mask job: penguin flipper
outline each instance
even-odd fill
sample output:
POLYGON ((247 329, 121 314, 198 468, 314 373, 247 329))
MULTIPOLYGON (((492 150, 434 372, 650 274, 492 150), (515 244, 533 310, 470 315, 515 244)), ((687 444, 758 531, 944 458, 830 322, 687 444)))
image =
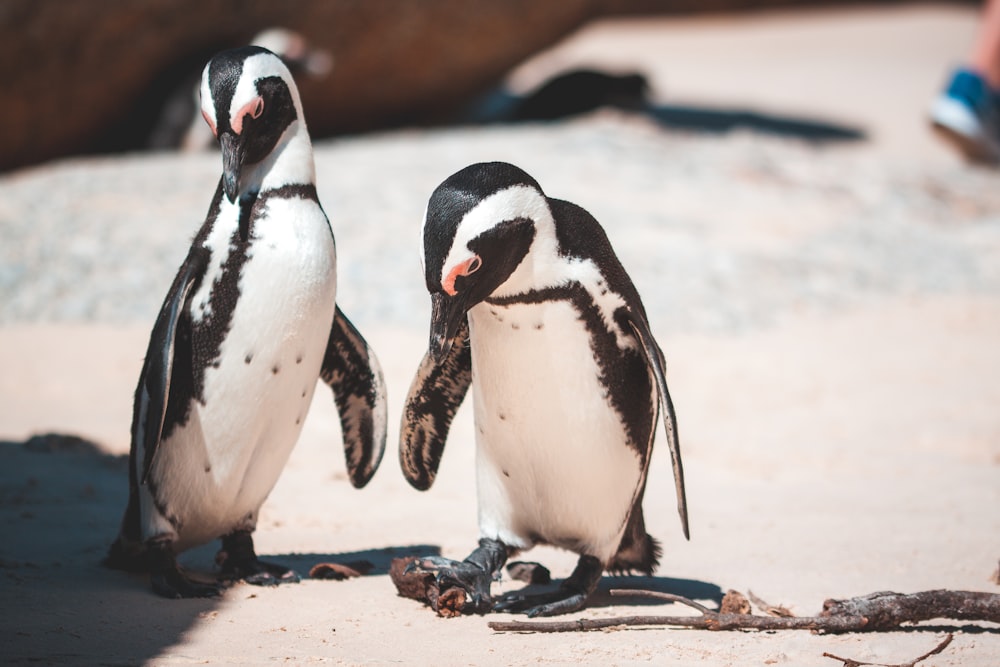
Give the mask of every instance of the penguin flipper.
MULTIPOLYGON (((671 458, 677 498, 677 507, 685 537, 690 540, 685 484, 674 409, 666 383, 666 361, 661 349, 656 342, 644 317, 630 313, 629 322, 633 331, 641 344, 649 367, 652 371, 656 381, 661 409, 660 410, 671 458)), ((651 456, 651 451, 647 451, 645 459, 645 467, 641 479, 645 480, 651 456)), ((652 436, 649 441, 649 449, 651 450, 653 441, 652 436)))
POLYGON ((433 484, 453 417, 468 391, 472 380, 471 353, 468 321, 464 319, 445 358, 439 363, 435 363, 430 352, 426 353, 411 385, 404 408, 400 432, 400 461, 403 473, 409 483, 419 490, 427 490, 433 484))
POLYGON ((365 486, 377 470, 384 452, 387 434, 387 397, 381 367, 373 351, 362 336, 337 306, 320 375, 321 379, 332 389, 340 417, 349 478, 354 487, 361 488, 365 486))
POLYGON ((144 455, 141 483, 146 483, 162 435, 169 396, 174 363, 175 341, 179 323, 186 314, 185 306, 192 291, 200 283, 208 265, 210 254, 204 247, 193 247, 180 269, 159 313, 152 330, 145 360, 136 391, 132 426, 133 451, 142 451, 144 455))

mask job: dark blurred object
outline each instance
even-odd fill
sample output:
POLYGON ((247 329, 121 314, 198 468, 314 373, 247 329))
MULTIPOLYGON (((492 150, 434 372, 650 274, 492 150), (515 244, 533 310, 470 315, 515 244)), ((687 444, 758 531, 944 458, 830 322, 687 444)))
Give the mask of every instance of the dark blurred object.
POLYGON ((576 69, 558 74, 520 97, 502 87, 479 99, 452 122, 471 124, 489 124, 556 120, 594 111, 600 108, 611 108, 647 116, 665 127, 677 130, 722 134, 737 130, 746 130, 818 142, 863 140, 867 137, 862 129, 815 119, 788 117, 742 109, 717 109, 702 107, 656 104, 651 97, 647 78, 639 72, 616 74, 587 69, 576 69))
POLYGON ((644 75, 636 73, 618 75, 592 70, 578 69, 555 76, 530 94, 520 99, 511 111, 511 120, 550 120, 587 112, 603 107, 638 110, 647 106, 648 81, 644 75))

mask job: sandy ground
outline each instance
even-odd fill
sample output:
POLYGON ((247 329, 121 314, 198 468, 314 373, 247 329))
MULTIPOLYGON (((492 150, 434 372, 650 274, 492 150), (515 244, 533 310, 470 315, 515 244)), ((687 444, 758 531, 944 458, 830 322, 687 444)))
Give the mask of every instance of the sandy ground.
MULTIPOLYGON (((368 488, 355 492, 346 481, 336 414, 328 393, 319 390, 299 444, 262 514, 256 540, 259 553, 306 571, 316 562, 369 560, 373 573, 347 582, 313 580, 272 590, 238 584, 218 600, 166 601, 152 595, 144 578, 104 569, 98 564, 116 531, 126 493, 130 401, 153 315, 196 223, 204 211, 218 167, 214 155, 69 162, 0 178, 0 223, 4 231, 0 355, 0 651, 5 664, 378 663, 458 665, 584 664, 839 665, 826 652, 876 664, 910 661, 955 631, 950 647, 920 665, 989 666, 1000 663, 1000 633, 995 625, 936 621, 888 634, 733 633, 655 629, 564 635, 497 634, 479 617, 439 620, 426 607, 396 596, 386 571, 394 556, 437 552, 460 559, 476 541, 471 410, 460 411, 435 487, 423 495, 407 487, 396 461, 397 415, 426 340, 427 304, 412 243, 427 194, 445 175, 471 161, 497 156, 526 166, 553 195, 583 203, 601 219, 641 292, 667 358, 687 471, 692 539, 686 543, 679 530, 666 454, 656 452, 645 504, 648 530, 664 542, 665 555, 656 578, 605 579, 592 605, 574 619, 683 611, 608 597, 612 587, 653 588, 713 603, 731 587, 811 616, 828 597, 947 588, 1000 592, 993 578, 1000 552, 1000 176, 966 166, 928 135, 922 111, 973 35, 976 15, 967 9, 922 7, 764 15, 748 19, 624 21, 595 26, 516 73, 514 86, 528 86, 560 68, 582 63, 647 69, 663 102, 825 119, 866 128, 869 141, 831 148, 744 133, 715 136, 666 132, 644 121, 603 113, 555 126, 400 132, 322 144, 317 151, 321 198, 334 221, 341 257, 341 303, 376 350, 386 373, 392 418, 386 460, 368 488), (31 435, 72 434, 76 445, 31 435)), ((543 547, 526 554, 562 577, 571 571, 575 556, 543 547)), ((210 571, 215 544, 184 554, 186 565, 210 571)), ((495 591, 520 586, 505 577, 495 591)))

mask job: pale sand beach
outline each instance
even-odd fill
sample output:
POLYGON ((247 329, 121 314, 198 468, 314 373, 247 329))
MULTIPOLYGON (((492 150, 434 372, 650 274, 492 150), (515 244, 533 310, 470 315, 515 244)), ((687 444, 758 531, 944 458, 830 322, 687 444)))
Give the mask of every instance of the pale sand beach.
MULTIPOLYGON (((692 540, 681 534, 666 448, 658 442, 644 503, 647 528, 665 547, 656 577, 605 577, 590 607, 568 618, 694 614, 681 606, 610 597, 611 588, 643 588, 683 595, 713 607, 729 588, 753 594, 802 616, 817 614, 827 598, 940 589, 1000 592, 995 578, 1000 551, 1000 171, 968 166, 929 132, 925 110, 974 37, 977 13, 969 7, 906 5, 698 18, 622 19, 597 23, 514 72, 511 86, 521 91, 568 67, 585 66, 647 72, 655 103, 824 122, 864 130, 865 141, 818 143, 741 128, 722 134, 663 127, 648 117, 607 110, 553 123, 405 130, 316 142, 318 192, 336 234, 339 257, 338 302, 375 349, 385 372, 390 408, 389 441, 381 468, 366 489, 354 490, 346 478, 337 414, 329 392, 320 386, 297 448, 263 510, 255 539, 259 554, 307 573, 315 563, 369 560, 372 572, 348 581, 314 580, 271 589, 238 584, 216 600, 164 600, 152 594, 146 577, 105 569, 100 564, 125 508, 132 394, 158 306, 207 209, 220 169, 218 155, 143 155, 67 160, 0 176, 0 656, 5 664, 90 664, 751 665, 840 666, 824 652, 863 662, 899 664, 931 650, 951 631, 952 644, 919 665, 988 667, 1000 664, 1000 631, 996 624, 936 620, 888 633, 733 632, 656 628, 563 634, 497 634, 486 623, 523 616, 439 618, 427 607, 397 595, 387 572, 393 557, 438 553, 460 560, 477 544, 471 406, 460 409, 433 489, 418 493, 402 477, 396 455, 402 401, 427 343, 429 305, 418 259, 419 228, 429 194, 442 179, 473 161, 511 160, 536 177, 548 195, 580 203, 600 220, 641 295, 666 358, 687 476, 692 540)), ((541 546, 519 557, 545 564, 557 580, 571 573, 576 555, 541 546)), ((183 554, 184 565, 210 573, 217 543, 183 554)), ((494 592, 522 587, 505 575, 494 592)))

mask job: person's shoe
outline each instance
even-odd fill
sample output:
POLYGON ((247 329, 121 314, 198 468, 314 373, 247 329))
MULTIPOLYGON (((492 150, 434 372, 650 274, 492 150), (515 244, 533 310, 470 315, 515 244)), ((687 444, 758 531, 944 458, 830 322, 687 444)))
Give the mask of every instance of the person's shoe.
POLYGON ((991 90, 980 76, 968 70, 956 70, 947 89, 933 102, 930 112, 930 117, 933 127, 945 138, 951 142, 971 161, 995 164, 1000 163, 1000 92, 991 90))

